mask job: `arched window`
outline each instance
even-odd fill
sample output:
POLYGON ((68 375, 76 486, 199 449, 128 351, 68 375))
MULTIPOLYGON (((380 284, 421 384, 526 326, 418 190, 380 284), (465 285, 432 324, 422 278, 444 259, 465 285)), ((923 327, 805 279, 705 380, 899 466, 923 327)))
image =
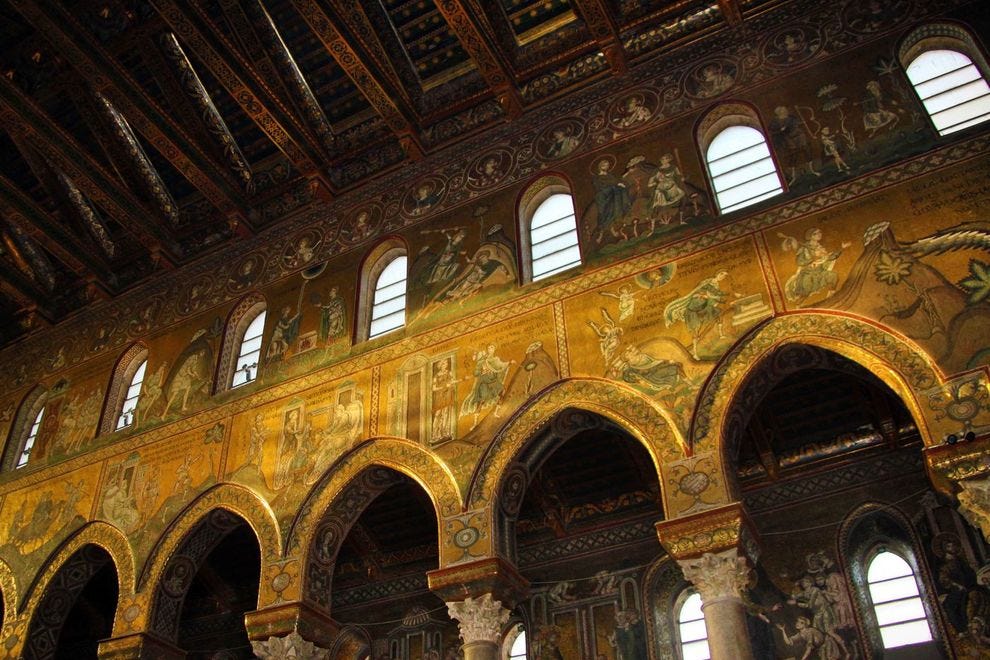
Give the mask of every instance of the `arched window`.
POLYGON ((139 363, 131 379, 124 398, 120 414, 118 416, 114 431, 133 425, 135 420, 135 416, 147 365, 146 358, 139 363))
POLYGON ((40 430, 48 397, 48 392, 44 387, 36 386, 23 400, 14 421, 9 434, 3 461, 3 469, 15 469, 23 467, 28 463, 40 430))
POLYGON ((700 594, 693 592, 686 592, 678 610, 677 621, 677 628, 681 660, 708 660, 710 656, 707 630, 702 609, 702 600, 700 594))
POLYGON ((137 421, 137 408, 147 366, 148 352, 147 348, 140 344, 134 344, 119 359, 112 376, 100 428, 100 433, 111 433, 131 426, 137 421))
POLYGON ((926 50, 910 62, 906 69, 906 73, 940 135, 946 135, 990 119, 990 86, 970 57, 958 51, 945 49, 926 50))
POLYGON ((396 239, 390 239, 376 246, 367 258, 361 276, 358 312, 357 340, 364 340, 376 338, 404 327, 406 318, 407 252, 405 244, 396 239))
POLYGON ((266 318, 266 301, 259 293, 252 293, 241 300, 232 310, 228 318, 222 346, 223 347, 215 385, 216 391, 222 391, 245 385, 257 379, 260 367, 262 340, 266 318))
POLYGON ((783 192, 781 180, 764 135, 760 130, 749 125, 735 124, 723 128, 709 141, 705 153, 707 167, 720 212, 725 214, 759 202, 783 192))
POLYGON ((16 463, 14 468, 20 468, 26 465, 28 462, 37 437, 45 410, 44 406, 42 406, 31 425, 27 436, 24 441, 16 463))
POLYGON ((265 323, 266 313, 263 309, 258 312, 247 326, 240 344, 240 348, 234 371, 231 387, 234 388, 251 382, 256 379, 260 358, 262 337, 265 323))
POLYGON ((519 215, 523 225, 522 230, 524 262, 523 270, 526 281, 538 281, 582 264, 573 199, 567 182, 561 176, 549 175, 540 178, 529 187, 520 200, 519 215))
POLYGON ((990 119, 990 87, 987 82, 990 69, 981 49, 971 34, 959 24, 945 22, 922 25, 909 33, 902 42, 899 53, 900 62, 939 134, 944 136, 990 119))
POLYGON ((505 650, 504 657, 507 660, 525 660, 527 657, 526 636, 525 627, 521 624, 517 624, 511 631, 505 640, 503 647, 505 650))
POLYGON ((881 548, 871 560, 867 570, 867 581, 870 599, 884 648, 888 649, 931 641, 933 637, 925 609, 919 591, 916 575, 908 562, 897 554, 881 548))

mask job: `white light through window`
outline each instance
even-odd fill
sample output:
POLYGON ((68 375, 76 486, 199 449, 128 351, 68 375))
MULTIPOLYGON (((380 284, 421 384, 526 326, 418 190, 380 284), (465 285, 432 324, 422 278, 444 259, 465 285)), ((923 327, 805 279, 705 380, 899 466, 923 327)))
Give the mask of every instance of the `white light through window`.
POLYGON ((887 551, 881 551, 871 562, 866 575, 871 599, 885 650, 932 640, 932 635, 925 611, 920 597, 916 577, 909 564, 902 557, 887 551))
POLYGON ((526 634, 524 630, 521 630, 513 641, 509 653, 508 660, 525 660, 526 656, 526 634))
POLYGON ((147 364, 147 360, 143 360, 135 372, 126 393, 122 408, 114 430, 119 430, 133 424, 147 364))
POLYGON ((375 285, 368 338, 373 338, 403 327, 405 322, 407 266, 407 257, 403 255, 395 258, 382 270, 375 285))
POLYGON ((682 660, 709 660, 710 652, 707 640, 707 631, 702 610, 702 599, 698 593, 694 593, 684 600, 678 615, 678 626, 682 660))
POLYGON ((32 424, 25 440, 16 464, 14 469, 24 467, 28 462, 40 428, 45 409, 43 406, 37 414, 35 419, 32 424))
POLYGON ((266 311, 262 310, 254 318, 246 329, 241 343, 231 386, 233 388, 256 380, 261 350, 262 338, 266 315, 266 311))
POLYGON ((542 202, 533 215, 530 224, 530 233, 532 280, 537 281, 581 264, 581 260, 573 201, 569 194, 557 193, 550 196, 542 202))
POLYGON ((748 206, 783 192, 782 184, 764 137, 760 131, 745 125, 734 125, 723 130, 711 141, 706 156, 710 176, 720 210, 724 214, 748 206))
POLYGON ((940 135, 946 135, 990 119, 990 87, 970 58, 959 52, 948 50, 930 50, 921 54, 911 62, 906 71, 908 76, 940 135))

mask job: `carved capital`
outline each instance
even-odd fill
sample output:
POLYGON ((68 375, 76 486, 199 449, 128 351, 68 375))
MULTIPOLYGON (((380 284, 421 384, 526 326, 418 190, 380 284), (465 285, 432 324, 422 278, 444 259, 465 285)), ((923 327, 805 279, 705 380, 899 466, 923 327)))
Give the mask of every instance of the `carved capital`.
POLYGON ((985 476, 981 478, 961 480, 958 484, 961 490, 958 494, 959 505, 958 510, 960 514, 976 527, 980 529, 986 539, 990 542, 990 476, 985 476))
POLYGON ((687 580, 693 584, 698 591, 704 603, 710 603, 729 598, 742 599, 753 577, 753 572, 746 557, 740 556, 734 551, 730 550, 718 554, 706 553, 697 558, 678 561, 687 580))
POLYGON ((705 554, 718 553, 731 550, 737 555, 743 555, 755 562, 759 552, 756 532, 742 504, 738 502, 694 514, 657 523, 656 527, 660 543, 671 557, 678 561, 699 557, 705 554))
POLYGON ((319 647, 304 638, 295 631, 284 637, 271 637, 266 641, 255 641, 251 643, 253 652, 260 660, 284 660, 290 658, 300 660, 326 660, 329 656, 329 651, 319 647))
POLYGON ((462 601, 448 602, 446 604, 452 618, 457 619, 459 626, 460 635, 465 645, 477 642, 488 642, 496 644, 500 636, 501 629, 509 618, 510 612, 502 606, 500 601, 493 599, 491 594, 485 594, 477 598, 469 597, 462 601))

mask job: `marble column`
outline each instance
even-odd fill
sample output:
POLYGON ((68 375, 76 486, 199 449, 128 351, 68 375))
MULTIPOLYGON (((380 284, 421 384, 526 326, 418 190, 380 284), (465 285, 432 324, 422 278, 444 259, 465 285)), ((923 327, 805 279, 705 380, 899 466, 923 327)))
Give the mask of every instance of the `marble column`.
POLYGON ((489 592, 476 598, 469 597, 462 601, 446 602, 451 617, 457 620, 462 641, 464 660, 499 660, 499 644, 502 628, 508 620, 510 613, 508 609, 504 608, 499 600, 494 599, 489 592))
POLYGON ((714 554, 706 553, 697 558, 678 561, 686 579, 694 585, 702 599, 702 605, 708 636, 708 642, 712 660, 753 660, 753 654, 746 621, 746 606, 744 597, 753 573, 746 558, 741 556, 733 549, 714 554))

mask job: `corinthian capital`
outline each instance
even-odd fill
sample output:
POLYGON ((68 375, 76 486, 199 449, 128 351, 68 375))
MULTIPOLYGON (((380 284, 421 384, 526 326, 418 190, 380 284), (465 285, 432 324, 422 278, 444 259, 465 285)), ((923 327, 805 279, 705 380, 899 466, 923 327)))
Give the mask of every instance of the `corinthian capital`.
POLYGON ((252 648, 256 656, 262 660, 284 660, 288 659, 303 660, 326 660, 329 656, 329 652, 304 639, 298 632, 294 631, 285 637, 271 637, 265 642, 256 641, 252 642, 252 648))
POLYGON ((958 510, 970 523, 980 529, 986 539, 990 542, 990 476, 974 479, 964 479, 957 482, 961 489, 957 496, 959 503, 958 510))
POLYGON ((477 598, 468 597, 464 601, 446 602, 447 607, 452 618, 457 619, 459 626, 460 636, 465 644, 482 641, 497 643, 502 627, 508 619, 510 612, 502 606, 500 601, 493 599, 491 594, 486 593, 477 598))
POLYGON ((703 602, 708 603, 727 598, 742 598, 748 587, 753 572, 746 559, 733 550, 715 554, 707 553, 697 558, 682 560, 678 562, 684 572, 685 578, 693 584, 701 596, 703 602))

